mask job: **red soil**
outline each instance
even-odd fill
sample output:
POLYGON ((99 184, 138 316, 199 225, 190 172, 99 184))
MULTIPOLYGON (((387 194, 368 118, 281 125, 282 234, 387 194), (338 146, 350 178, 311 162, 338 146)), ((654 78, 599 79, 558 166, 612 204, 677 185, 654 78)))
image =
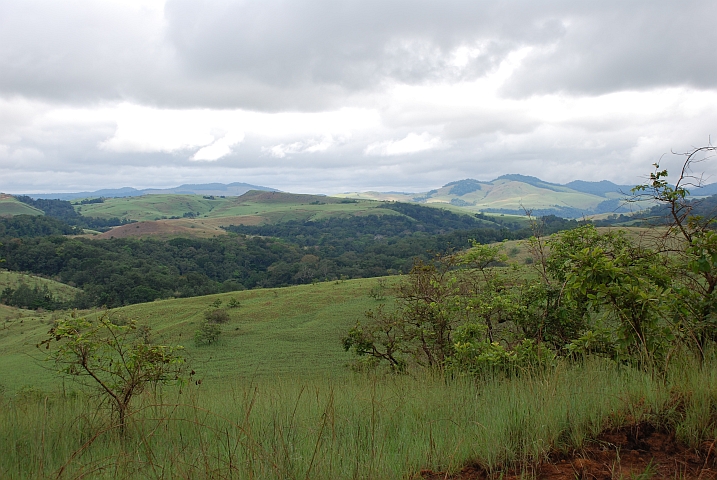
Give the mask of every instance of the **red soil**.
POLYGON ((705 442, 697 452, 688 448, 676 441, 674 434, 658 431, 649 424, 640 424, 625 427, 603 433, 598 439, 587 444, 582 450, 567 454, 555 452, 546 461, 527 469, 489 473, 480 465, 468 465, 455 475, 425 470, 419 473, 424 480, 472 480, 494 478, 509 480, 530 477, 539 479, 560 480, 590 479, 605 480, 628 478, 717 479, 717 461, 715 455, 715 442, 705 442))

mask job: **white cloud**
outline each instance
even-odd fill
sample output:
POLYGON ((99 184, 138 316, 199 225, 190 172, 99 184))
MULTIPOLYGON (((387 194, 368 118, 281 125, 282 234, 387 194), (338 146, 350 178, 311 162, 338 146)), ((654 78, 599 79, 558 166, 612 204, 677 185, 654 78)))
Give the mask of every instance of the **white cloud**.
POLYGON ((283 158, 290 154, 323 152, 327 150, 336 143, 331 135, 328 135, 320 139, 310 139, 310 140, 294 142, 289 144, 280 144, 270 147, 262 147, 262 152, 277 158, 283 158))
POLYGON ((244 138, 244 133, 230 133, 220 138, 211 144, 200 149, 191 157, 191 160, 200 161, 215 161, 230 154, 233 146, 241 142, 244 138))
POLYGON ((393 140, 373 143, 367 146, 364 152, 367 155, 392 156, 411 154, 423 151, 436 149, 444 146, 440 138, 433 136, 424 131, 421 135, 412 132, 402 139, 397 141, 393 140))

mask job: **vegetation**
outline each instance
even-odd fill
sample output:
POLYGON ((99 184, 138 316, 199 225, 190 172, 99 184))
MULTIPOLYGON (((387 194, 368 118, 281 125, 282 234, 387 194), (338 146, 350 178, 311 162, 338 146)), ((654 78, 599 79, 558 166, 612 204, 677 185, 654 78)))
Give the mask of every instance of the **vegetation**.
MULTIPOLYGON (((1 325, 0 343, 0 443, 10 446, 0 460, 0 476, 12 478, 139 477, 166 478, 448 478, 465 464, 492 476, 535 475, 541 464, 579 452, 586 457, 601 432, 623 426, 669 432, 697 461, 674 462, 668 474, 652 462, 639 473, 619 469, 623 452, 617 451, 610 476, 658 475, 691 478, 714 469, 714 440, 717 436, 717 324, 717 240, 710 219, 696 215, 683 181, 695 156, 688 155, 681 178, 672 186, 659 168, 634 193, 664 204, 672 219, 666 228, 621 232, 549 217, 535 221, 531 238, 486 244, 477 234, 466 250, 437 249, 414 260, 407 275, 348 281, 344 272, 369 272, 379 244, 415 248, 483 232, 489 240, 526 237, 517 224, 487 234, 483 218, 452 216, 394 203, 385 216, 304 219, 296 217, 264 227, 281 239, 227 235, 219 239, 121 240, 102 242, 56 237, 13 239, 1 251, 13 269, 24 263, 55 272, 47 275, 87 272, 110 279, 105 285, 139 285, 159 291, 161 282, 200 273, 214 283, 255 278, 307 284, 279 289, 246 290, 210 296, 151 302, 104 311, 69 314, 18 311, 1 325), (28 364, 25 349, 38 342, 58 368, 45 371, 28 364), (357 271, 335 269, 335 280, 319 283, 321 265, 341 265, 340 258, 357 271), (51 377, 54 370, 92 387, 91 392, 51 377), (183 382, 184 357, 192 365, 193 382, 183 382), (545 236, 568 225, 571 229, 545 236)), ((472 193, 482 191, 483 183, 451 185, 472 193)), ((634 449, 652 448, 634 436, 634 449)), ((606 439, 599 455, 617 447, 606 439)), ((581 466, 568 475, 590 476, 581 466)), ((287 199, 283 194, 271 194, 277 204, 287 199)))
POLYGON ((535 276, 529 277, 495 266, 507 260, 500 247, 475 244, 468 251, 437 257, 434 262, 415 265, 406 281, 399 285, 395 307, 371 311, 344 337, 344 347, 359 356, 385 362, 395 371, 404 371, 409 364, 478 375, 497 368, 511 372, 527 366, 548 365, 558 356, 603 355, 615 361, 655 370, 664 370, 671 357, 684 348, 701 357, 717 338, 717 234, 710 228, 714 220, 690 215, 691 209, 683 183, 691 162, 703 149, 690 153, 675 187, 667 183, 667 171, 656 168, 648 184, 636 186, 634 192, 648 192, 651 199, 666 205, 673 223, 652 246, 635 240, 621 231, 599 232, 589 223, 546 240, 538 234, 527 242, 534 255, 535 276))
POLYGON ((100 403, 109 402, 117 414, 119 434, 124 435, 127 416, 132 413, 131 408, 132 401, 148 387, 173 382, 181 382, 183 358, 178 353, 182 348, 151 344, 148 328, 137 330, 137 323, 131 321, 125 325, 116 325, 108 313, 92 318, 73 316, 57 321, 48 333, 48 337, 37 345, 48 350, 55 346, 47 357, 53 361, 62 375, 79 378, 83 385, 98 390, 102 399, 100 403))
MULTIPOLYGON (((43 227, 59 222, 45 217, 15 217, 7 222, 26 226, 19 238, 7 242, 0 252, 7 260, 7 269, 48 276, 83 289, 72 305, 81 308, 96 306, 114 307, 164 298, 203 295, 259 287, 271 287, 308 283, 330 279, 370 277, 409 271, 415 258, 430 259, 433 252, 445 252, 468 245, 470 239, 488 242, 528 236, 529 231, 508 223, 514 230, 479 227, 485 220, 415 205, 391 204, 390 210, 401 214, 357 216, 302 222, 293 221, 260 227, 230 227, 235 231, 253 235, 249 237, 231 235, 208 239, 182 238, 163 240, 109 239, 98 242, 90 239, 35 235, 49 231, 43 227), (281 241, 262 237, 266 235, 277 236, 281 241)), ((574 227, 578 223, 546 216, 545 225, 552 230, 574 227)), ((41 308, 63 308, 68 305, 46 301, 41 308)), ((22 306, 39 304, 35 300, 22 306)))
POLYGON ((29 215, 24 214, 0 219, 0 238, 30 238, 57 235, 69 235, 82 233, 82 230, 71 226, 64 222, 55 218, 41 215, 29 215))
MULTIPOLYGON (((567 459, 573 450, 583 451, 601 431, 634 422, 646 430, 648 425, 672 429, 679 440, 698 452, 704 440, 712 441, 717 434, 710 412, 717 403, 717 365, 711 356, 703 369, 692 363, 674 363, 663 381, 641 371, 593 360, 581 365, 560 364, 546 372, 525 372, 518 378, 488 378, 477 384, 466 377, 447 381, 430 375, 375 377, 361 375, 337 378, 307 379, 298 376, 234 380, 227 376, 221 382, 187 386, 182 392, 166 389, 156 396, 149 390, 138 399, 122 439, 108 412, 100 411, 83 395, 26 390, 16 395, 0 397, 0 444, 6 446, 0 460, 0 476, 7 478, 75 478, 86 475, 95 478, 141 477, 192 478, 284 479, 417 478, 423 469, 453 473, 466 464, 477 465, 498 476, 512 465, 527 475, 553 453, 567 459)), ((625 461, 631 453, 622 451, 625 461)))
POLYGON ((85 217, 76 212, 73 206, 70 202, 65 200, 43 199, 33 199, 28 196, 19 195, 14 197, 19 201, 32 207, 42 212, 47 216, 62 221, 67 225, 81 229, 86 228, 100 230, 107 229, 111 227, 129 223, 129 220, 121 219, 117 217, 107 218, 85 217))

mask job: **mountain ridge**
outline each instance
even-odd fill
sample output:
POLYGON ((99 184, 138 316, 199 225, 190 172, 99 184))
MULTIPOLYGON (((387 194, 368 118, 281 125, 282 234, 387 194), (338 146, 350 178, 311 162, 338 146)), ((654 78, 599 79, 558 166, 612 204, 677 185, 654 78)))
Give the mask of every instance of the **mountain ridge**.
POLYGON ((94 191, 62 193, 36 194, 25 194, 33 199, 48 199, 71 200, 96 197, 106 197, 119 198, 159 194, 185 194, 239 196, 251 190, 280 192, 277 189, 240 182, 235 182, 228 184, 217 183, 199 184, 183 184, 177 187, 162 189, 152 188, 142 189, 138 189, 131 187, 124 187, 116 189, 102 189, 94 191))

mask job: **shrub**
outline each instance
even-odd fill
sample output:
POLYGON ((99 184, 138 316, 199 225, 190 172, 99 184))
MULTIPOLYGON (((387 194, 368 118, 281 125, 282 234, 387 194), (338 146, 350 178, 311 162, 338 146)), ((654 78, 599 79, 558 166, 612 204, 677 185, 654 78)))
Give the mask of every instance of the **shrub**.
POLYGON ((209 345, 216 342, 219 338, 221 334, 221 328, 216 324, 205 321, 195 333, 195 345, 200 346, 209 345))
POLYGON ((215 309, 213 310, 209 310, 204 313, 204 315, 206 322, 211 323, 219 324, 226 323, 231 319, 227 311, 223 309, 215 309))

